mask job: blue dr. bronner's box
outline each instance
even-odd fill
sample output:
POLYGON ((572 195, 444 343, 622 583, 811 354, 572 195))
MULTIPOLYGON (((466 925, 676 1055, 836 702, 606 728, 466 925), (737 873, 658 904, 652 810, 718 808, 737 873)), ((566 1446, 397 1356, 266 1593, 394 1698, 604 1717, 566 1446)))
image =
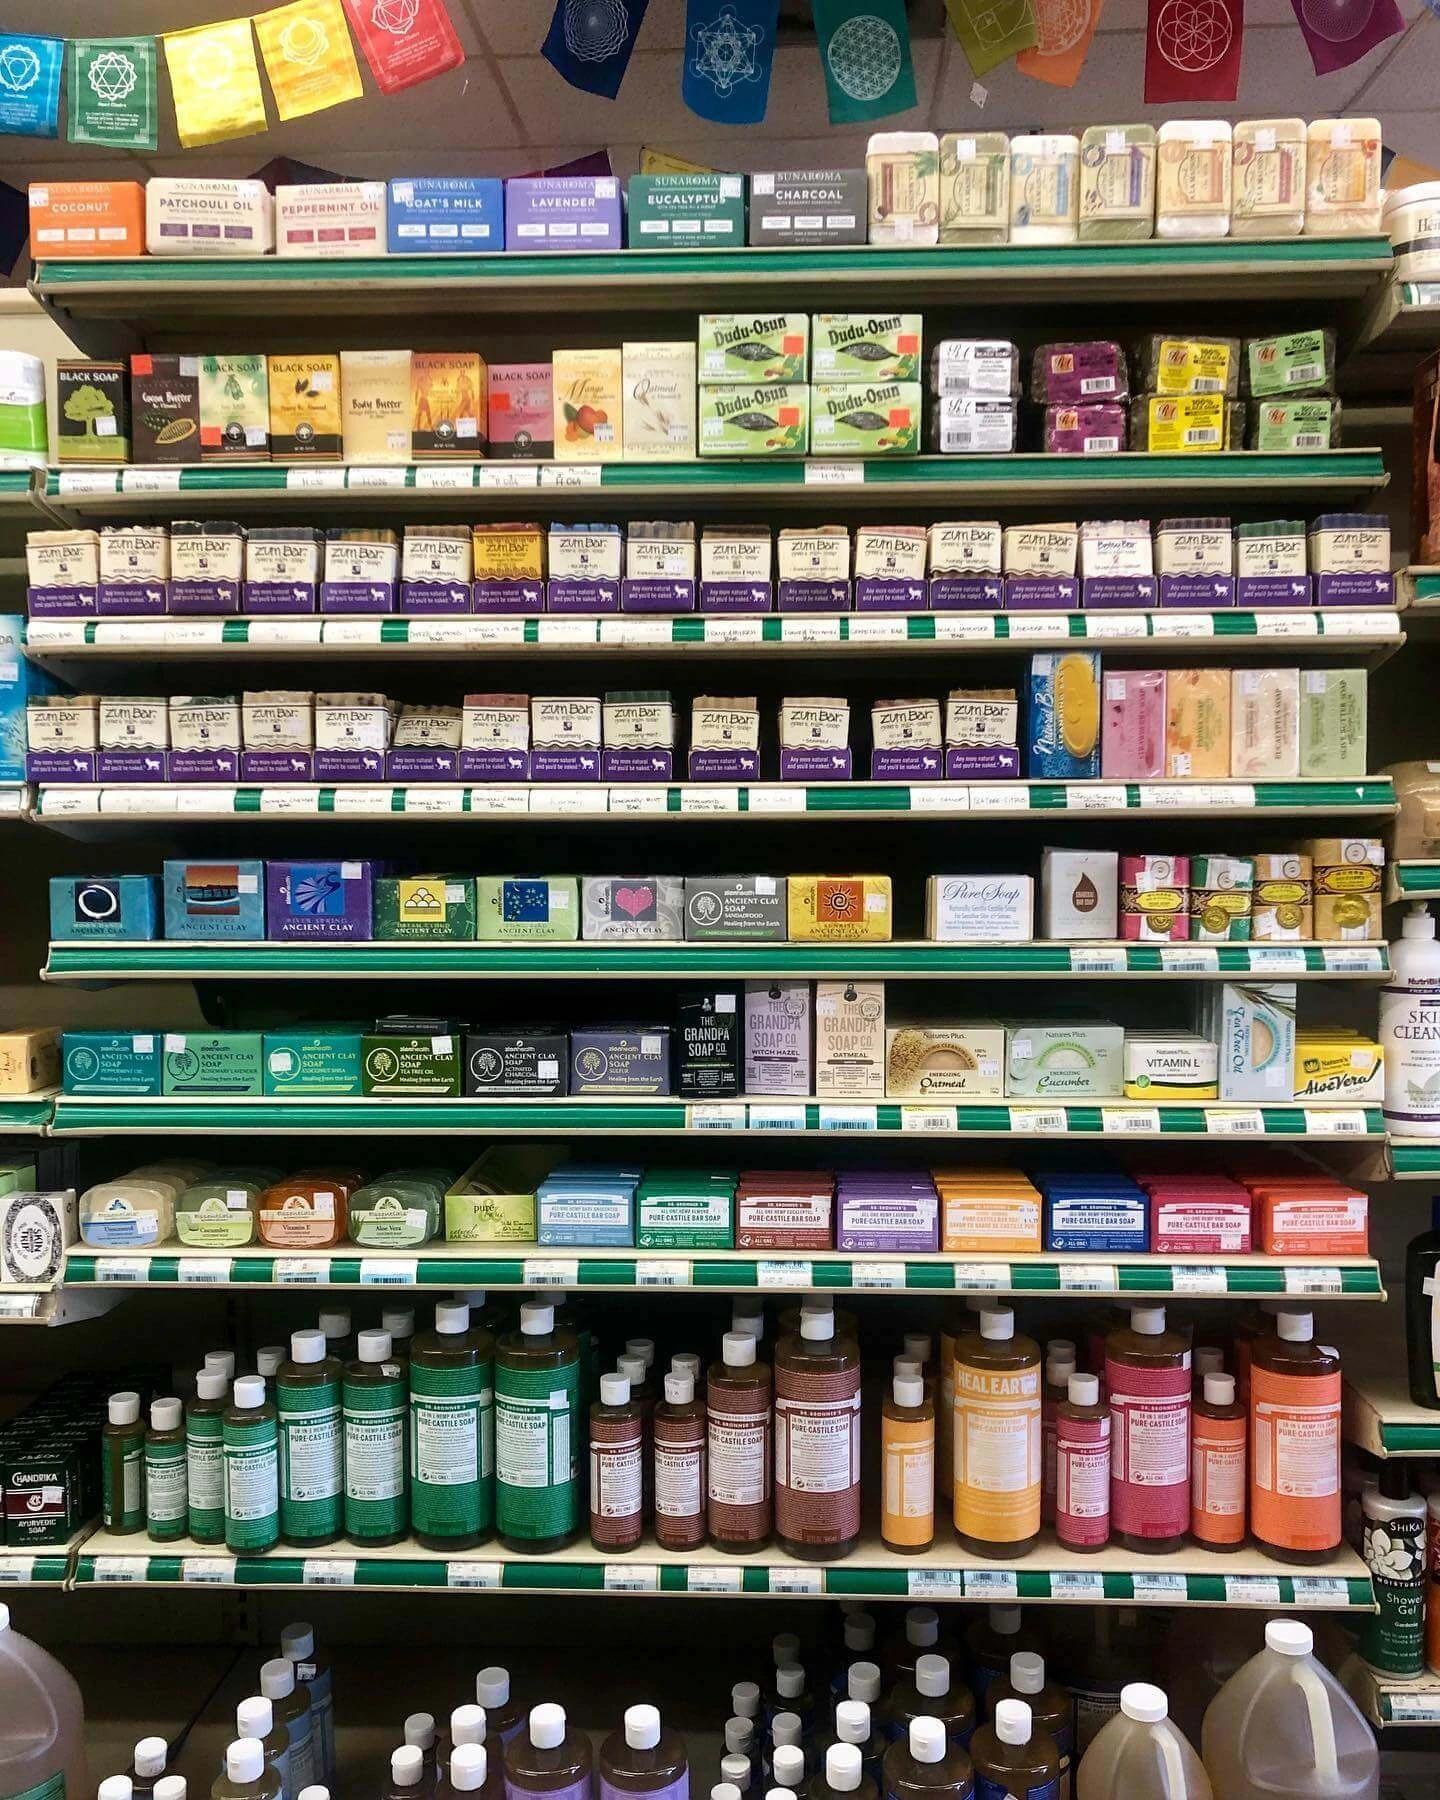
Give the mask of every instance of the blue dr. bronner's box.
POLYGON ((164 920, 165 936, 170 939, 259 941, 265 938, 264 893, 264 863, 258 859, 238 862, 167 860, 163 866, 164 920))
POLYGON ((159 881, 153 876, 129 875, 109 877, 52 877, 49 882, 50 936, 53 941, 72 941, 84 939, 151 940, 157 937, 160 912, 159 881))
POLYGON ((496 178, 468 177, 392 178, 389 183, 387 248, 391 255, 426 253, 455 254, 504 250, 503 182, 496 178))
POLYGON ((161 1091, 161 1035, 153 1032, 74 1031, 62 1034, 63 1092, 68 1096, 158 1096, 161 1091))
POLYGON ((319 1025, 265 1032, 263 1085, 265 1095, 294 1095, 359 1096, 361 1092, 361 1050, 362 1028, 359 1024, 319 1025))

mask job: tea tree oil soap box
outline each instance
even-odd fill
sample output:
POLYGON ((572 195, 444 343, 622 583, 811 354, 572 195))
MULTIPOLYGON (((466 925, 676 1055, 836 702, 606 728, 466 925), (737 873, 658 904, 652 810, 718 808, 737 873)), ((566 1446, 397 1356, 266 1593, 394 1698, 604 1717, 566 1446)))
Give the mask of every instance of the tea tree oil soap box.
POLYGON ((374 883, 374 937, 383 941, 425 940, 472 941, 476 938, 475 882, 473 877, 438 875, 407 877, 377 876, 374 883))
POLYGON ((369 941, 373 935, 373 881, 376 865, 367 861, 307 862, 269 861, 265 865, 268 936, 275 941, 369 941))
POLYGON ((505 248, 510 251, 553 252, 623 249, 623 213, 619 180, 612 176, 552 175, 508 179, 505 183, 505 248))
POLYGON ((867 231, 868 185, 865 169, 756 172, 750 176, 749 239, 751 246, 805 246, 865 243, 867 231))
POLYGON ((735 1176, 711 1170, 648 1170, 637 1191, 636 1247, 657 1250, 726 1249, 733 1248, 735 1176))
POLYGON ((786 878, 767 875, 684 878, 684 928, 686 941, 713 942, 785 942, 788 935, 786 908, 786 878))
POLYGON ((226 1032, 222 1033, 166 1033, 163 1041, 162 1094, 198 1097, 226 1097, 259 1096, 263 1090, 264 1051, 261 1033, 226 1032))
POLYGON ((362 1034, 359 1025, 320 1025, 264 1033, 264 1094, 268 1095, 351 1097, 361 1095, 362 1034))
POLYGON ((1009 1023, 1006 1029, 1006 1094, 1011 1098, 1079 1100, 1118 1098, 1123 1094, 1123 1027, 1108 1022, 1038 1020, 1009 1023))
POLYGON ((570 1074, 572 1095, 670 1095, 670 1029, 662 1024, 630 1027, 588 1027, 570 1032, 570 1074))
POLYGON ((152 177, 145 183, 146 249, 151 256, 255 257, 274 251, 274 199, 262 179, 152 177))
POLYGON ((504 250, 504 198, 502 181, 497 178, 456 176, 391 179, 388 185, 387 248, 390 255, 453 254, 504 250))
POLYGON ((160 913, 160 884, 154 876, 127 875, 111 877, 51 877, 49 884, 49 926, 51 939, 58 942, 102 939, 143 941, 157 938, 160 913))
POLYGON ((461 1037, 457 1027, 447 1020, 395 1018, 378 1021, 375 1029, 362 1037, 362 1092, 367 1096, 399 1095, 415 1097, 454 1098, 461 1093, 461 1037))
POLYGON ((161 1035, 153 1032, 66 1031, 62 1039, 63 1090, 66 1095, 152 1097, 161 1094, 161 1035))
POLYGON ((744 245, 746 220, 744 177, 738 174, 668 173, 632 176, 626 186, 627 236, 631 249, 648 249, 736 247, 744 245))
POLYGON ((537 1188, 537 1240, 542 1245, 630 1247, 634 1244, 635 1198, 640 1172, 581 1165, 565 1165, 541 1181, 537 1188))
POLYGON ((569 1063, 569 1035, 552 1027, 536 1027, 524 1030, 467 1032, 464 1041, 464 1090, 467 1097, 561 1097, 568 1093, 569 1063))
POLYGON ((266 865, 261 861, 166 860, 163 865, 164 935, 167 939, 214 941, 260 941, 266 937, 264 891, 266 865))
POLYGON ((570 877, 481 876, 476 878, 477 933, 480 941, 549 942, 573 942, 579 938, 581 913, 578 878, 570 877))

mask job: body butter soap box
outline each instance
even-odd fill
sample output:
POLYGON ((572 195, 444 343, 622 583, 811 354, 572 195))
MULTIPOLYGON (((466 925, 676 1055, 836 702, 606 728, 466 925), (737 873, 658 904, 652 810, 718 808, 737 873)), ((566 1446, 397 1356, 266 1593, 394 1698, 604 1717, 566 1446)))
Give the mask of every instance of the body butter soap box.
POLYGON ((102 939, 141 941, 157 938, 160 915, 159 881, 153 876, 128 875, 111 877, 51 877, 49 884, 49 929, 52 940, 70 941, 102 939))
POLYGON ((414 940, 474 941, 476 934, 476 909, 474 877, 434 875, 411 877, 376 877, 374 884, 374 937, 383 941, 414 940))
POLYGON ((264 894, 265 864, 258 860, 222 862, 218 861, 166 860, 163 866, 164 934, 168 939, 258 941, 266 936, 264 894))
POLYGON ((373 934, 373 879, 376 865, 366 861, 306 862, 268 861, 265 865, 268 936, 278 941, 369 940, 373 934))
POLYGON ((619 180, 612 176, 552 175, 509 178, 505 183, 506 250, 515 251, 621 250, 623 246, 622 205, 619 180))
POLYGON ((1080 1100, 1118 1098, 1123 1094, 1123 1027, 1104 1021, 1040 1021, 1014 1022, 1006 1026, 1006 1094, 1012 1098, 1080 1100))
POLYGON ((594 941, 679 941, 683 940, 684 894, 682 879, 668 876, 630 877, 582 877, 581 906, 582 938, 594 941))
POLYGON ((402 1019, 379 1022, 375 1031, 363 1033, 361 1048, 362 1093, 367 1096, 393 1094, 434 1097, 458 1097, 460 1093, 460 1038, 454 1027, 443 1021, 402 1019), (402 1028, 410 1024, 423 1028, 411 1031, 402 1028))
POLYGON ((504 250, 504 201, 502 180, 486 177, 454 176, 391 179, 388 186, 387 247, 390 255, 457 254, 504 250))
POLYGON ((736 941, 759 942, 783 942, 787 939, 786 878, 766 875, 745 876, 687 877, 684 882, 684 928, 686 940, 716 942, 736 941))
POLYGON ((643 249, 737 247, 745 243, 746 214, 743 176, 735 174, 692 173, 634 174, 627 183, 626 200, 629 247, 643 249))
POLYGON ((670 1058, 670 1030, 664 1026, 639 1026, 628 1028, 590 1027, 570 1033, 570 1062, 571 1090, 573 1094, 668 1095, 671 1091, 670 1058))
POLYGON ((61 1043, 63 1091, 66 1095, 152 1097, 161 1093, 161 1038, 159 1034, 97 1031, 73 1031, 64 1033, 61 1043))
POLYGON ((353 1097, 361 1094, 361 1056, 362 1034, 358 1026, 313 1027, 265 1032, 263 1088, 266 1095, 353 1097))
POLYGON ((162 1094, 219 1097, 259 1096, 263 1090, 263 1039, 260 1033, 226 1032, 218 1033, 165 1033, 163 1044, 162 1094))
POLYGON ((480 941, 575 941, 579 938, 581 912, 577 877, 511 877, 482 875, 475 878, 477 931, 480 941))
POLYGON ((464 1091, 467 1096, 518 1096, 536 1098, 565 1096, 568 1092, 569 1062, 569 1041, 566 1032, 544 1027, 525 1031, 467 1032, 464 1042, 464 1091))

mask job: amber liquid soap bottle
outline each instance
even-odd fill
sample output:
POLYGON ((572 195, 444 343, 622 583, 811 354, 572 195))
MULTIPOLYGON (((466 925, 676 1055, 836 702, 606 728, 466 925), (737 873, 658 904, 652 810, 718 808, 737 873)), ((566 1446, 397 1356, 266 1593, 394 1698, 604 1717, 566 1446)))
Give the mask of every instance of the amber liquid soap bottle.
POLYGON ((918 1717, 910 1723, 906 1736, 889 1745, 883 1764, 883 1791, 888 1800, 970 1800, 975 1788, 969 1755, 950 1741, 941 1722, 931 1717, 918 1717))
POLYGON ((1017 1698, 998 1702, 993 1721, 976 1729, 970 1750, 976 1781, 977 1795, 991 1800, 1058 1800, 1062 1770, 1060 1750, 1048 1733, 1036 1732, 1029 1705, 1017 1698))
POLYGON ((757 1358, 755 1340, 746 1334, 731 1332, 722 1339, 722 1359, 710 1366, 707 1381, 707 1508, 710 1537, 716 1547, 734 1555, 758 1550, 769 1542, 772 1529, 771 1367, 757 1358))
POLYGON ((954 1522, 959 1543, 974 1554, 998 1558, 1020 1557, 1033 1548, 1039 1537, 1041 1505, 1041 1370, 1038 1344, 1016 1332, 1013 1309, 988 1308, 981 1311, 979 1330, 963 1332, 956 1343, 954 1371, 954 1522))
POLYGON ((899 1684, 890 1696, 886 1709, 888 1735, 893 1739, 905 1736, 911 1721, 918 1717, 938 1718, 944 1726, 950 1742, 961 1749, 968 1749, 976 1722, 975 1698, 964 1684, 954 1680, 949 1659, 943 1655, 927 1654, 919 1658, 913 1679, 899 1684))
POLYGON ((855 1744, 841 1742, 830 1745, 826 1753, 824 1770, 811 1784, 809 1791, 812 1800, 878 1800, 878 1791, 874 1782, 864 1773, 861 1751, 855 1744))
POLYGON ((851 1553, 860 1534, 861 1391, 859 1350, 853 1336, 838 1334, 836 1316, 827 1303, 802 1307, 799 1332, 782 1336, 775 1351, 775 1531, 782 1547, 792 1555, 807 1560, 837 1560, 851 1553))

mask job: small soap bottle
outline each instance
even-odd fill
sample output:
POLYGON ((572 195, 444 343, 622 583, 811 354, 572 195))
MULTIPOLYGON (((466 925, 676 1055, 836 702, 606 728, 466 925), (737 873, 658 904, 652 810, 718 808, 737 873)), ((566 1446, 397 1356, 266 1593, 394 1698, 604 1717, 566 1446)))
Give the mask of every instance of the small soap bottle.
POLYGON ((617 1800, 620 1795, 653 1795, 658 1800, 682 1800, 688 1792, 688 1763, 683 1739, 678 1734, 663 1730, 659 1711, 652 1705, 637 1705, 626 1709, 622 1730, 612 1731, 602 1744, 599 1755, 599 1785, 601 1800, 617 1800))
POLYGON ((508 1743, 505 1758, 505 1784, 507 1800, 515 1800, 516 1795, 562 1795, 564 1800, 593 1800, 593 1757, 587 1735, 569 1730, 564 1707, 553 1703, 541 1703, 531 1709, 527 1729, 508 1743))

